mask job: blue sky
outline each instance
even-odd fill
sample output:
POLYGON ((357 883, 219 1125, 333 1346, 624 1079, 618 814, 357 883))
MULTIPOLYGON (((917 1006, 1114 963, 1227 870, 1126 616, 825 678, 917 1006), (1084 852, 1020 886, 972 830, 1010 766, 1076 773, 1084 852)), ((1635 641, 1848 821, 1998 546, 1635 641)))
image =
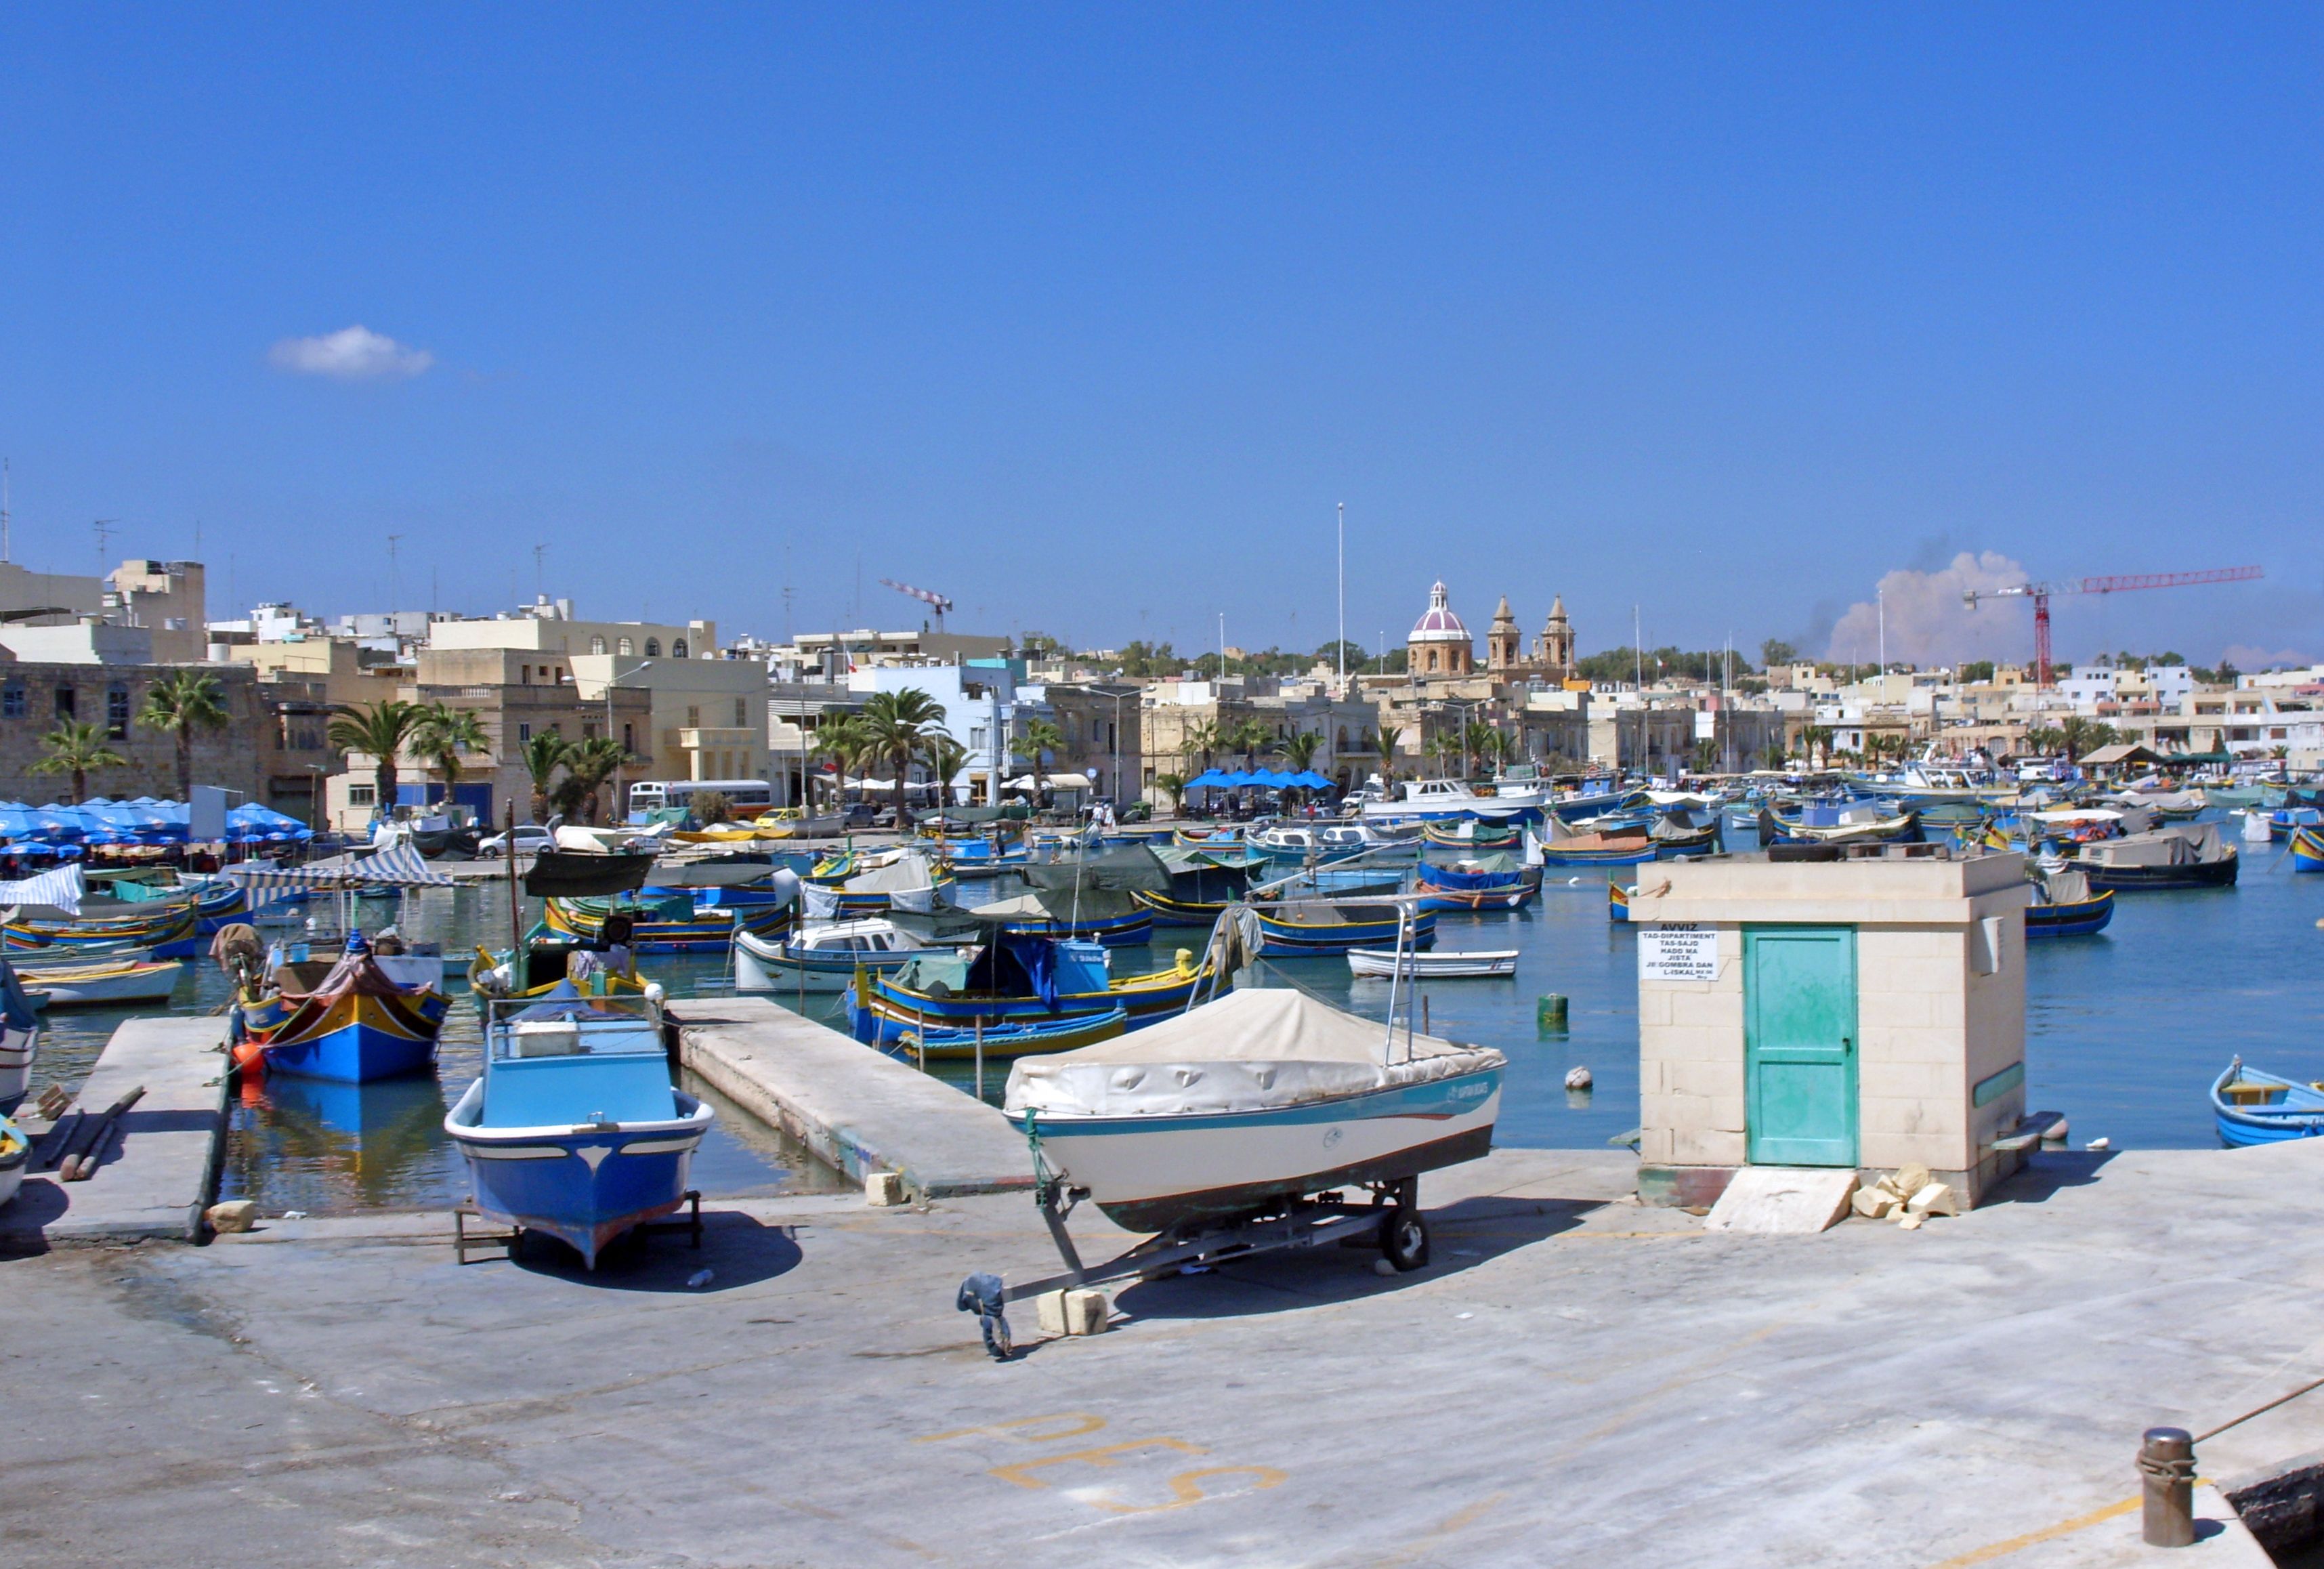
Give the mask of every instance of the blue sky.
POLYGON ((918 621, 882 576, 952 593, 963 630, 1044 629, 1090 645, 1157 638, 1314 646, 1333 635, 1333 507, 1348 503, 1348 632, 1398 639, 1440 576, 1477 632, 1504 592, 1530 632, 1562 591, 1588 649, 1627 641, 1635 603, 1649 641, 1829 643, 1884 578, 1922 657, 2013 655, 2031 640, 2023 605, 1960 619, 1951 562, 1987 552, 2043 577, 2263 564, 2265 584, 2061 603, 2061 652, 2105 644, 2324 658, 2319 370, 2319 13, 2254 7, 1646 8, 17 8, 0 15, 0 450, 12 461, 18 559, 85 572, 97 562, 92 518, 120 518, 114 555, 201 553, 217 606, 283 596, 326 613, 386 605, 392 533, 400 603, 484 612, 545 584, 595 616, 715 615, 728 632, 918 621))

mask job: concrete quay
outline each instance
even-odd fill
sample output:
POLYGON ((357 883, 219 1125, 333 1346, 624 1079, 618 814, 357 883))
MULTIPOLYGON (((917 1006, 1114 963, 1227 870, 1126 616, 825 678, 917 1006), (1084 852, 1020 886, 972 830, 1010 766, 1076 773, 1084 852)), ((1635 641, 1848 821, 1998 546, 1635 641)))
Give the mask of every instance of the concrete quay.
MULTIPOLYGON (((16 1197, 0 1210, 0 1246, 20 1248, 43 1241, 102 1241, 148 1239, 198 1240, 202 1214, 214 1187, 227 1121, 224 1019, 217 1017, 157 1016, 127 1020, 118 1028, 79 1089, 73 1107, 97 1117, 139 1084, 145 1093, 121 1119, 93 1177, 66 1184, 53 1172, 29 1174, 16 1197)), ((36 1062, 33 1082, 43 1083, 36 1062)))
MULTIPOLYGON (((203 1248, 73 1249, 0 1262, 20 1358, 1 1444, 0 1537, 23 1561, 56 1564, 669 1565, 1517 1564, 2049 1566, 2266 1562, 2207 1489, 2205 1538, 2177 1552, 2140 1546, 2133 1452, 2148 1425, 2208 1429, 2324 1372, 2324 1231, 2311 1223, 2324 1148, 2039 1156, 1978 1212, 1913 1231, 1854 1220, 1816 1237, 1709 1235, 1686 1214, 1633 1203, 1634 1162, 1617 1152, 1507 1151, 1425 1180, 1435 1258, 1418 1274, 1381 1278, 1366 1250, 1268 1259, 1123 1291, 1111 1334, 1042 1342, 1019 1305, 1018 1361, 993 1364, 951 1296, 969 1270, 1047 1271, 1054 1255, 1022 1194, 875 1211, 847 1195, 714 1204, 701 1253, 663 1236, 589 1274, 547 1258, 456 1266, 445 1215, 281 1223, 203 1248)), ((2200 1446, 2207 1479, 2324 1447, 2324 1393, 2271 1410, 2200 1446)), ((1085 1253, 1126 1240, 1077 1214, 1085 1253)))
POLYGON ((1028 1146, 998 1111, 925 1074, 764 998, 691 999, 673 1004, 672 1018, 680 1024, 682 1062, 733 1103, 807 1146, 820 1159, 858 1182, 874 1172, 897 1172, 912 1198, 942 1198, 1030 1188, 1033 1178, 1028 1146))

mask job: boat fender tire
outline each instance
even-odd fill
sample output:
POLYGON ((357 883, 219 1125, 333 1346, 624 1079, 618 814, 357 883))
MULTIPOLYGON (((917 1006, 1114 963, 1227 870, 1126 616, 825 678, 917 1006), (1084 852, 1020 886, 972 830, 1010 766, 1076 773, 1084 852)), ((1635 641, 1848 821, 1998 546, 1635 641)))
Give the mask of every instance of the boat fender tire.
POLYGON ((1417 1271, 1429 1262, 1429 1240, 1425 1223, 1417 1209, 1402 1204, 1392 1206, 1381 1224, 1380 1247, 1383 1257, 1400 1273, 1417 1271))

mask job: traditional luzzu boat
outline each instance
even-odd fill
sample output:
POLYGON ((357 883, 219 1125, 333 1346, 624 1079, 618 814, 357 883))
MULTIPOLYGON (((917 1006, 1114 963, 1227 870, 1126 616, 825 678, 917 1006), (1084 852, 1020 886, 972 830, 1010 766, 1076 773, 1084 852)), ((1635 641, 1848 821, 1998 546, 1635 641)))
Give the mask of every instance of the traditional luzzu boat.
MULTIPOLYGON (((1260 933, 1260 951, 1269 959, 1307 956, 1341 956, 1351 949, 1397 946, 1400 923, 1398 907, 1354 905, 1319 901, 1289 901, 1251 909, 1260 933)), ((1414 945, 1422 950, 1434 946, 1436 916, 1425 910, 1411 921, 1414 945)))
POLYGON ((890 974, 868 974, 851 992, 850 1020, 858 1040, 894 1038, 880 1021, 903 1026, 971 1029, 981 1020, 987 1027, 1048 1021, 1126 1010, 1131 1030, 1184 1010, 1209 966, 1197 966, 1191 952, 1181 950, 1172 969, 1121 978, 1110 976, 1106 950, 1097 944, 1001 937, 984 944, 965 958, 955 953, 927 953, 890 974))
POLYGON ((1919 813, 1911 809, 1892 816, 1872 802, 1844 806, 1806 806, 1795 816, 1786 817, 1764 806, 1757 819, 1761 845, 1810 844, 1831 844, 1916 842, 1919 837, 1919 813))
POLYGON ((1132 891, 1131 898, 1154 915, 1157 926, 1211 928, 1225 908, 1249 899, 1252 872, 1269 864, 1267 856, 1231 845, 1215 848, 1171 844, 1155 850, 1169 878, 1169 891, 1132 891))
POLYGON ((922 848, 908 845, 874 854, 849 850, 822 859, 803 881, 802 897, 807 916, 829 919, 867 915, 883 915, 898 909, 921 912, 952 903, 958 881, 922 848))
POLYGON ((2181 825, 2084 844, 2068 864, 2086 874, 2090 887, 2098 891, 2133 891, 2232 887, 2237 879, 2239 856, 2236 846, 2222 840, 2216 823, 2181 825))
POLYGON ((440 990, 401 984, 382 971, 360 931, 348 935, 343 956, 319 983, 303 993, 276 989, 257 996, 244 990, 235 1003, 234 1061, 239 1066, 347 1083, 361 1083, 427 1070, 435 1063, 439 1029, 449 1001, 440 990))
POLYGON ((657 990, 637 998, 586 997, 564 987, 539 1000, 492 1000, 487 1005, 484 1070, 447 1114, 442 1126, 468 1165, 475 1208, 487 1218, 521 1232, 541 1232, 571 1245, 593 1270, 603 1250, 622 1234, 679 1208, 687 1198, 691 1157, 714 1119, 710 1106, 672 1086, 657 990))
POLYGON ((1424 911, 1491 911, 1520 909, 1539 898, 1543 875, 1540 866, 1526 866, 1506 854, 1462 860, 1447 867, 1423 862, 1417 869, 1418 891, 1422 896, 1417 908, 1424 911))
MULTIPOLYGON (((1019 1058, 1011 1070, 1003 1110, 1063 1189, 1084 1191, 1111 1221, 1143 1233, 1265 1214, 1313 1193, 1363 1184, 1392 1193, 1416 1217, 1419 1174, 1488 1154, 1507 1060, 1500 1052, 1382 1027, 1289 989, 1238 989, 1151 1029, 1072 1053, 1019 1058)), ((1425 1261, 1425 1231, 1406 1247, 1425 1261)))
POLYGON ((2324 831, 2314 828, 2302 828, 2295 831, 2290 841, 2289 851, 2292 870, 2296 872, 2324 872, 2324 831))
POLYGON ((1621 832, 1576 834, 1563 828, 1561 822, 1552 831, 1560 835, 1539 844, 1539 854, 1545 865, 1625 865, 1644 863, 1659 858, 1659 848, 1644 825, 1621 832))
POLYGON ((2233 1147, 2249 1147, 2324 1136, 2324 1085, 2288 1080, 2246 1067, 2238 1055, 2213 1084, 2211 1094, 2217 1128, 2224 1143, 2233 1147))
POLYGON ((30 1160, 32 1145, 25 1134, 5 1112, 0 1112, 0 1206, 4 1206, 14 1199, 20 1188, 30 1160))
POLYGON ((965 913, 1010 937, 1088 941, 1109 946, 1145 946, 1150 940, 1155 921, 1151 911, 1133 902, 1127 894, 1090 892, 1077 899, 1057 891, 1038 891, 973 908, 965 913))
POLYGON ((1618 880, 1609 880, 1607 887, 1609 921, 1627 924, 1630 918, 1629 911, 1631 900, 1635 891, 1634 886, 1622 884, 1618 880))
POLYGON ((133 947, 146 949, 156 958, 188 958, 200 952, 199 917, 193 900, 132 901, 98 898, 81 900, 79 916, 61 918, 22 917, 0 928, 0 941, 11 953, 37 949, 102 949, 133 947))
POLYGON ((1517 825, 1488 825, 1471 818, 1454 824, 1429 823, 1424 826, 1423 834, 1427 843, 1439 846, 1465 849, 1489 849, 1513 846, 1518 843, 1520 830, 1517 825))
POLYGON ((1117 1038, 1128 1030, 1128 1011, 1120 1008, 1102 1013, 1074 1016, 1061 1020, 965 1029, 897 1025, 891 1020, 878 1041, 924 1059, 968 1060, 979 1057, 1003 1058, 1072 1050, 1117 1038))
POLYGON ((2106 928, 2113 917, 2115 895, 2112 891, 2093 891, 2083 872, 2061 870, 2034 880, 2034 900, 2025 911, 2025 932, 2028 938, 2092 935, 2106 928))
POLYGON ((739 930, 767 937, 787 931, 795 918, 792 902, 743 902, 734 889, 659 889, 648 887, 632 895, 612 898, 553 898, 545 901, 541 924, 544 930, 559 937, 599 940, 606 917, 617 910, 632 918, 631 947, 639 952, 720 951, 727 948, 739 930))
POLYGON ((44 993, 50 1007, 119 1006, 135 1002, 168 1001, 186 972, 183 963, 108 960, 45 961, 26 958, 18 964, 20 976, 44 993))

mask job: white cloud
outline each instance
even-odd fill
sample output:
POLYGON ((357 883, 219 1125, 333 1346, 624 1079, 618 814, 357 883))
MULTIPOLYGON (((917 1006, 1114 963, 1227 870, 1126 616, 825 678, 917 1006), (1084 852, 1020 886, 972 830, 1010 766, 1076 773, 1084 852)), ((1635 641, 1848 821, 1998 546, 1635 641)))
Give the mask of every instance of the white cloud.
POLYGON ((1877 600, 1854 604, 1836 623, 1824 658, 1839 661, 1876 662, 1882 644, 1881 623, 1885 605, 1886 654, 1890 660, 1928 665, 1985 658, 2023 658, 2031 645, 2029 606, 2022 598, 1985 598, 1994 588, 2024 583, 2028 575, 2016 561, 1990 550, 1982 554, 1960 553, 1941 570, 1898 569, 1881 577, 1877 600), (1970 589, 1981 595, 1973 609, 1963 599, 1970 589))
POLYGON ((2301 668, 2314 662, 2310 655, 2297 648, 2268 649, 2263 645, 2234 643, 2223 650, 2222 660, 2243 671, 2255 671, 2283 668, 2301 668))
POLYGON ((269 358, 276 368, 294 374, 323 375, 344 380, 395 378, 406 379, 424 374, 434 363, 434 355, 427 350, 410 347, 358 324, 326 335, 281 340, 272 346, 269 358))

